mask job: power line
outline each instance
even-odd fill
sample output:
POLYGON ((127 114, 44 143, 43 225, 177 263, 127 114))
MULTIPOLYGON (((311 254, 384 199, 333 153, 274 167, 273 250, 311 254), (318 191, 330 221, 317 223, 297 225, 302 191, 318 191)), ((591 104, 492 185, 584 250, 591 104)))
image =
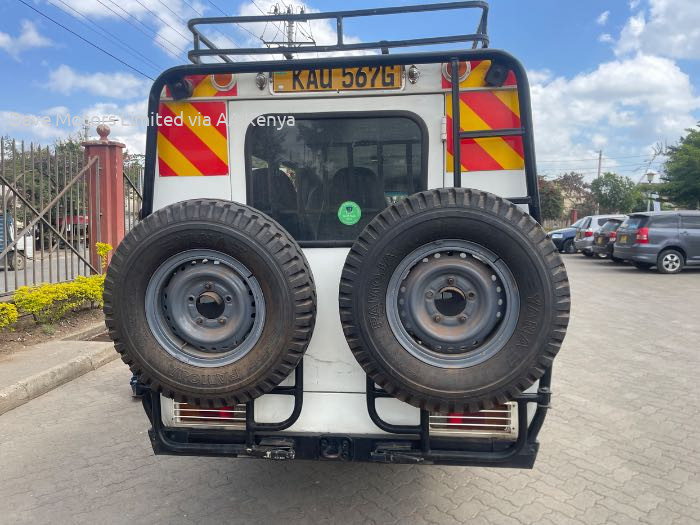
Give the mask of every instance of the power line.
POLYGON ((17 0, 22 4, 31 9, 43 17, 72 34, 94 48, 109 56, 120 63, 141 75, 153 81, 155 79, 150 76, 104 49, 96 44, 95 44, 54 19, 37 8, 31 5, 24 0, 17 0))
MULTIPOLYGON (((538 158, 538 163, 542 162, 545 163, 560 163, 569 162, 586 161, 597 162, 597 156, 595 157, 575 159, 564 159, 556 160, 552 159, 540 160, 538 158)), ((604 156, 605 159, 614 160, 618 159, 635 158, 648 158, 653 156, 655 154, 649 153, 651 154, 641 155, 619 156, 604 156)))
POLYGON ((182 33, 176 28, 162 18, 160 16, 145 5, 139 0, 134 0, 145 9, 168 27, 170 28, 189 43, 190 38, 182 33))
MULTIPOLYGON (((130 54, 136 58, 136 54, 141 57, 140 61, 144 63, 149 63, 156 71, 162 71, 164 67, 156 63, 136 49, 126 43, 120 41, 118 37, 113 33, 101 27, 83 13, 72 7, 63 0, 57 0, 66 7, 78 15, 97 28, 97 30, 89 26, 74 15, 70 15, 80 23, 98 35, 98 29, 105 36, 109 38, 113 42, 126 50, 131 50, 130 54)), ((59 6, 54 3, 56 0, 49 0, 56 8, 61 9, 59 6)))
MULTIPOLYGON (((177 45, 171 42, 167 39, 159 35, 153 30, 112 0, 109 0, 113 5, 117 7, 129 17, 133 19, 148 30, 156 37, 155 42, 157 44, 169 53, 173 51, 164 45, 157 39, 159 38, 166 42, 170 43, 173 48, 178 52, 181 52, 177 45)), ((133 23, 132 21, 120 14, 100 0, 95 0, 101 5, 130 25, 151 39, 151 35, 133 23)))

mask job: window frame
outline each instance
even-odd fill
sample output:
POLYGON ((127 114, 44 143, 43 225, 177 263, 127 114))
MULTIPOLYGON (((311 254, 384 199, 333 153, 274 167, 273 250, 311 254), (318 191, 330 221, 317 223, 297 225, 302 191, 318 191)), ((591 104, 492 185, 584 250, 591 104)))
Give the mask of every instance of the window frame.
MULTIPOLYGON (((251 182, 252 168, 252 142, 249 137, 255 128, 251 123, 261 116, 281 116, 294 117, 295 121, 302 120, 344 119, 349 118, 357 119, 378 118, 394 118, 398 117, 410 119, 418 125, 421 135, 421 143, 420 147, 421 157, 421 175, 419 179, 420 187, 419 191, 424 191, 428 189, 429 130, 423 119, 415 113, 403 110, 388 110, 384 111, 351 111, 329 112, 293 113, 267 112, 257 116, 247 125, 244 140, 245 173, 246 195, 246 203, 252 206, 252 186, 251 182)), ((351 247, 356 240, 294 240, 303 248, 351 247)))

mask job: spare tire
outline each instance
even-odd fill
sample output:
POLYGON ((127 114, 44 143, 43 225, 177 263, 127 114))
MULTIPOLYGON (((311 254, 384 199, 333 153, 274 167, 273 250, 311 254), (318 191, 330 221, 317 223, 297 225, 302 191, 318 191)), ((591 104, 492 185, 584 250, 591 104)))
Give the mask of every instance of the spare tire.
POLYGON ((190 200, 164 207, 147 217, 129 232, 116 250, 107 271, 104 295, 106 323, 117 350, 142 384, 179 401, 213 406, 230 405, 246 402, 268 392, 290 374, 300 360, 309 343, 315 322, 316 297, 311 271, 299 247, 283 228, 272 219, 250 207, 228 201, 210 200, 190 200))
POLYGON ((342 274, 339 295, 340 315, 346 339, 354 355, 369 377, 390 394, 415 406, 437 412, 472 412, 508 401, 532 385, 550 366, 564 339, 570 310, 569 284, 562 260, 538 223, 512 203, 493 194, 475 190, 451 188, 420 192, 396 203, 377 215, 365 228, 349 252, 342 274))

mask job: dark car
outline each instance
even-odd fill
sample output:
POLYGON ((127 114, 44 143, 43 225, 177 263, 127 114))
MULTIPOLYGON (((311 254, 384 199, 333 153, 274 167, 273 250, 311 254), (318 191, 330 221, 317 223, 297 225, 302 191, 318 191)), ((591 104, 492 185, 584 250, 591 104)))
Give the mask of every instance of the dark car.
POLYGON ((700 266, 700 211, 670 211, 668 212, 644 212, 631 214, 618 229, 614 249, 614 256, 634 263, 637 268, 648 269, 655 265, 660 273, 678 273, 686 266, 700 266))
POLYGON ((591 248, 594 254, 598 255, 600 257, 608 257, 614 262, 623 262, 624 260, 617 257, 613 254, 613 249, 617 234, 617 230, 625 219, 617 218, 610 218, 594 235, 593 244, 591 248))
POLYGON ((585 218, 581 218, 570 226, 568 227, 555 230, 549 232, 548 236, 552 241, 560 253, 567 253, 571 254, 577 252, 573 244, 577 229, 582 224, 585 218))

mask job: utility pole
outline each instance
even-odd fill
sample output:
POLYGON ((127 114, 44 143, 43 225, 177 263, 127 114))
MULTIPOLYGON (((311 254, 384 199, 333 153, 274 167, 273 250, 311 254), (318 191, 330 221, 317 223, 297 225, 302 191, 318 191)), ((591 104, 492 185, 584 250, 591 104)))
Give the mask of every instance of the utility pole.
POLYGON ((602 150, 603 149, 599 150, 598 163, 597 177, 598 179, 601 175, 602 165, 602 150))

